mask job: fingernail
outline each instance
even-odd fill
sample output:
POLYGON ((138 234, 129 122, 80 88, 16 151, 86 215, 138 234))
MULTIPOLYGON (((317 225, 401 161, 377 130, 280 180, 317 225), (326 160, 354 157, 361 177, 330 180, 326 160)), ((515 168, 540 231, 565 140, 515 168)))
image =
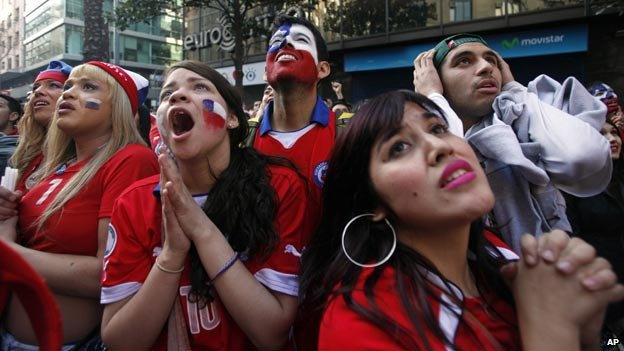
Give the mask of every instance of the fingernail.
POLYGON ((570 273, 572 270, 572 266, 570 262, 566 261, 559 261, 556 266, 559 270, 565 273, 570 273))
POLYGON ((525 254, 525 260, 527 264, 532 265, 536 264, 536 257, 532 255, 527 254, 526 256, 525 254))
POLYGON ((589 288, 595 288, 598 282, 595 278, 591 277, 589 277, 582 280, 583 285, 584 285, 589 288))
POLYGON ((550 250, 544 250, 546 251, 542 252, 542 258, 547 261, 549 262, 553 262, 554 260, 554 253, 550 250))

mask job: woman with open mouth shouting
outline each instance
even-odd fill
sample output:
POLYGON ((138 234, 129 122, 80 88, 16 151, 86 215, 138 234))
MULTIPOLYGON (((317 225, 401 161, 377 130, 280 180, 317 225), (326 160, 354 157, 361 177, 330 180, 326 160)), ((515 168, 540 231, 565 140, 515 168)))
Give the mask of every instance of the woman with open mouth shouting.
POLYGON ((571 239, 560 230, 536 238, 528 235, 523 238, 523 258, 519 258, 490 230, 484 228, 482 218, 493 207, 494 197, 476 155, 466 141, 450 133, 443 113, 430 99, 408 91, 394 91, 374 98, 361 108, 335 147, 326 177, 322 223, 303 255, 301 284, 302 310, 319 317, 318 349, 381 350, 579 350, 581 345, 597 347, 600 327, 607 303, 624 297, 624 287, 616 284, 615 275, 606 260, 595 258, 593 248, 578 239, 571 239))
POLYGON ((121 196, 116 205, 109 231, 115 238, 111 253, 105 258, 102 299, 105 306, 102 333, 105 344, 113 349, 223 350, 280 349, 286 344, 297 307, 299 257, 310 231, 306 214, 307 195, 304 180, 283 160, 260 155, 252 149, 242 146, 248 132, 247 123, 240 96, 222 75, 203 63, 182 60, 166 71, 156 120, 164 145, 158 146, 161 174, 136 183, 121 196))
MULTIPOLYGON (((133 117, 146 92, 147 80, 137 74, 107 63, 92 61, 74 68, 65 83, 58 102, 54 101, 56 110, 49 124, 45 143, 46 155, 44 163, 36 173, 38 181, 21 199, 18 216, 12 217, 0 223, 0 239, 6 241, 43 277, 55 296, 63 321, 63 350, 101 350, 102 346, 99 334, 102 310, 99 300, 103 257, 105 253, 108 228, 114 202, 124 189, 136 180, 158 173, 157 162, 151 150, 145 146, 136 128, 133 117)), ((32 350, 37 341, 26 312, 19 299, 11 299, 3 323, 2 350, 32 350)))

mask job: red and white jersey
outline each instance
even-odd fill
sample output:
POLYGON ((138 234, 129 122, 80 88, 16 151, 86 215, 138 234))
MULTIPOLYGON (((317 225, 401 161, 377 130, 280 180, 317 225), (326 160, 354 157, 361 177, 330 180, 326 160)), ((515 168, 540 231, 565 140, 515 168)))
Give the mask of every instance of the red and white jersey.
MULTIPOLYGON (((426 350, 424 338, 434 351, 469 350, 496 351, 496 346, 490 341, 490 337, 494 337, 504 350, 521 350, 519 331, 515 325, 517 320, 514 308, 501 298, 494 295, 487 299, 487 305, 482 298, 463 297, 464 309, 452 302, 451 294, 462 298, 463 294, 460 289, 451 284, 449 291, 440 277, 428 271, 427 278, 439 292, 438 298, 449 303, 449 307, 442 305, 435 297, 427 297, 437 323, 444 334, 454 345, 447 345, 431 330, 426 328, 424 318, 418 318, 426 336, 422 338, 405 311, 397 289, 396 272, 391 266, 387 266, 375 286, 374 298, 381 311, 393 321, 409 332, 411 341, 417 345, 417 350, 426 350), (482 329, 461 320, 462 316, 467 310, 481 323, 482 329), (489 334, 484 333, 485 328, 489 334)), ((342 294, 330 300, 320 323, 318 350, 404 350, 405 346, 398 342, 397 337, 389 334, 347 306, 342 294)), ((371 305, 364 293, 364 283, 374 270, 366 267, 359 277, 352 295, 355 302, 370 309, 371 305)), ((496 247, 502 257, 512 260, 517 259, 516 255, 491 233, 486 232, 486 236, 496 247)))
POLYGON ((43 160, 43 155, 44 154, 40 153, 32 159, 28 165, 25 169, 23 173, 19 178, 16 184, 15 190, 23 191, 22 192, 23 195, 29 190, 26 185, 28 179, 41 164, 43 160))
POLYGON ((322 208, 322 190, 328 165, 328 161, 335 142, 336 133, 335 118, 334 112, 328 109, 322 99, 318 97, 308 126, 299 131, 285 133, 273 131, 271 125, 271 118, 273 111, 273 102, 269 103, 266 108, 254 140, 253 147, 262 154, 283 157, 290 160, 307 179, 311 195, 310 200, 310 219, 313 226, 319 224, 322 208))
MULTIPOLYGON (((116 202, 110 226, 104 262, 104 273, 102 283, 101 303, 108 304, 116 302, 134 294, 139 290, 146 279, 162 247, 161 234, 162 217, 159 190, 159 176, 154 176, 135 183, 116 202)), ((279 243, 264 262, 257 257, 251 257, 243 263, 256 279, 271 290, 293 296, 298 295, 298 277, 300 266, 300 254, 309 239, 311 229, 306 225, 307 195, 304 182, 292 169, 276 166, 269 166, 270 181, 276 192, 276 216, 274 220, 275 228, 279 236, 279 243)), ((244 350, 253 349, 249 340, 230 315, 217 296, 214 301, 201 308, 195 303, 189 301, 190 283, 190 265, 187 259, 179 284, 179 297, 185 316, 190 345, 195 350, 244 350)), ((165 350, 167 343, 166 322, 163 329, 152 350, 165 350)))
POLYGON ((67 202, 62 209, 53 214, 44 225, 41 230, 37 230, 37 221, 43 212, 72 177, 78 173, 88 160, 81 161, 68 167, 62 172, 56 172, 45 178, 29 191, 21 200, 19 211, 20 242, 25 246, 36 250, 54 253, 95 256, 98 248, 98 219, 111 217, 114 202, 124 189, 137 180, 158 173, 159 169, 154 155, 147 147, 136 144, 131 144, 118 151, 105 163, 100 168, 90 181, 82 188, 78 194, 67 202))

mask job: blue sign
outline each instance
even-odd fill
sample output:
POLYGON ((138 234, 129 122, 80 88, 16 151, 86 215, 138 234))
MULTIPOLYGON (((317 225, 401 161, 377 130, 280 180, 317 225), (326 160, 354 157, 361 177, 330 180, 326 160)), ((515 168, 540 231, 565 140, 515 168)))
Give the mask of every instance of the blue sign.
MULTIPOLYGON (((587 51, 587 25, 572 25, 553 28, 488 35, 483 36, 489 46, 500 54, 504 58, 510 58, 547 55, 587 51)), ((418 54, 434 47, 438 42, 428 42, 430 43, 419 44, 400 47, 388 48, 345 54, 344 61, 345 71, 349 72, 406 67, 413 67, 413 61, 418 54)))

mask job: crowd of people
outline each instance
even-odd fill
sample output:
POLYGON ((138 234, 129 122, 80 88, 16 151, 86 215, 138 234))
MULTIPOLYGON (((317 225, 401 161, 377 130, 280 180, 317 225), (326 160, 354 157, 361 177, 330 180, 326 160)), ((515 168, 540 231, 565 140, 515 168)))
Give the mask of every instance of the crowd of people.
POLYGON ((165 72, 157 111, 152 117, 144 106, 149 82, 135 72, 95 60, 73 67, 55 60, 35 78, 32 94, 23 109, 12 97, 0 95, 0 163, 18 170, 16 189, 0 188, 0 252, 9 252, 20 265, 0 268, 0 311, 0 350, 230 350, 589 350, 621 336, 624 328, 624 165, 621 161, 624 120, 618 95, 604 82, 585 87, 574 77, 560 83, 543 74, 525 86, 516 81, 508 64, 478 34, 453 35, 414 59, 413 90, 390 91, 358 104, 354 112, 337 81, 330 82, 335 95, 329 102, 319 95, 319 82, 332 77, 327 47, 319 29, 303 18, 279 16, 266 55, 266 87, 261 100, 247 112, 236 89, 208 64, 192 61, 175 62, 165 72), (17 280, 16 266, 28 273, 17 280))

